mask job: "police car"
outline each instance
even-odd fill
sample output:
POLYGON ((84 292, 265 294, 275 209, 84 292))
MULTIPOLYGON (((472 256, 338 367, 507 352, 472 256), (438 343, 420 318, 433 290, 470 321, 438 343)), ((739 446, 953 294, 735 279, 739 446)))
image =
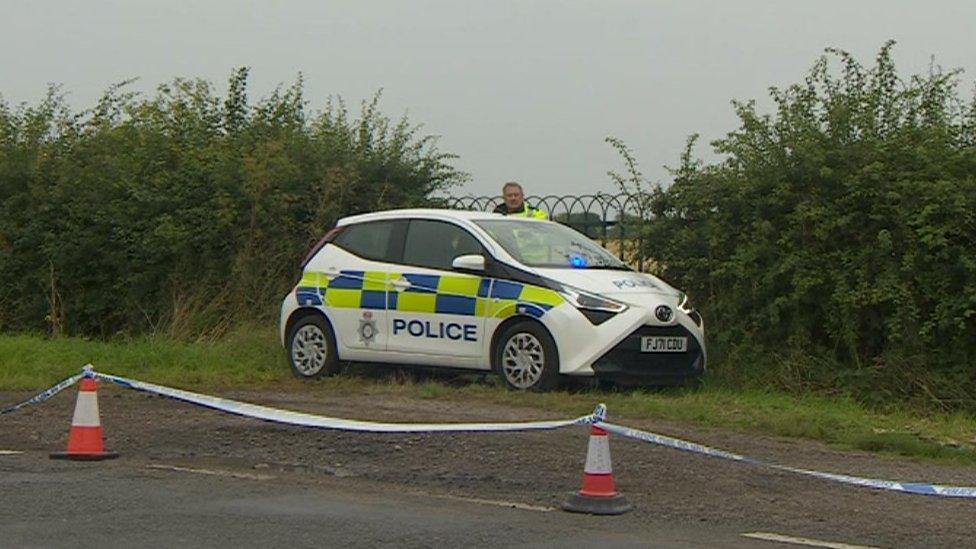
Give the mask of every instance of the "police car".
POLYGON ((635 271, 581 233, 555 222, 488 213, 429 209, 383 211, 344 218, 311 251, 304 261, 302 278, 282 302, 279 332, 293 371, 298 377, 311 378, 336 372, 343 361, 404 364, 498 372, 511 388, 541 390, 555 387, 562 376, 593 376, 642 381, 654 385, 678 383, 705 371, 706 355, 702 317, 691 308, 685 295, 655 277, 635 271))

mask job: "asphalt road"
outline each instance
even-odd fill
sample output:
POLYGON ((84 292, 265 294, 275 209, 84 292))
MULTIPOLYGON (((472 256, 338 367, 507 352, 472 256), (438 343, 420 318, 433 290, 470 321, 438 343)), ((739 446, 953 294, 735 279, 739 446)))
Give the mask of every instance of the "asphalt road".
POLYGON ((649 521, 636 528, 630 522, 623 529, 619 518, 574 515, 543 506, 513 506, 504 502, 408 491, 363 480, 215 467, 181 466, 123 458, 117 461, 97 463, 50 461, 44 453, 30 453, 0 456, 0 545, 7 547, 308 547, 336 546, 455 547, 465 546, 522 547, 720 547, 787 546, 743 537, 735 530, 649 521))

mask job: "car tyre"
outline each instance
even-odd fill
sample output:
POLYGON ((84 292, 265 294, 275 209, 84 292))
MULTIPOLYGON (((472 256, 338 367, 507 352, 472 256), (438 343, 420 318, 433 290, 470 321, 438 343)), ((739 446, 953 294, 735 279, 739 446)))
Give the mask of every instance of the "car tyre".
POLYGON ((493 367, 510 389, 542 391, 555 388, 559 382, 559 360, 555 343, 548 331, 540 323, 526 320, 513 323, 500 334, 493 349, 493 367))
POLYGON ((298 319, 290 329, 287 340, 288 358, 292 373, 297 377, 303 379, 312 379, 337 373, 339 369, 339 361, 334 333, 330 324, 326 318, 317 314, 311 314, 298 319))

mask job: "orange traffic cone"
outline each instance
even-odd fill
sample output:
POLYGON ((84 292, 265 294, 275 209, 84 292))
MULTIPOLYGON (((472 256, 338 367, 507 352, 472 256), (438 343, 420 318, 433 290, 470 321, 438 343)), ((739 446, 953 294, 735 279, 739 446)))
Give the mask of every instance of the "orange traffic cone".
POLYGON ((563 505, 563 509, 567 511, 600 515, 617 515, 625 513, 632 509, 632 505, 620 494, 616 490, 612 470, 608 436, 606 431, 592 424, 589 440, 582 487, 577 493, 572 494, 568 500, 563 505))
POLYGON ((78 397, 69 433, 69 437, 66 452, 58 452, 49 454, 52 459, 64 459, 93 461, 117 458, 119 453, 105 451, 103 440, 103 430, 100 423, 95 379, 90 377, 84 377, 80 382, 78 397))

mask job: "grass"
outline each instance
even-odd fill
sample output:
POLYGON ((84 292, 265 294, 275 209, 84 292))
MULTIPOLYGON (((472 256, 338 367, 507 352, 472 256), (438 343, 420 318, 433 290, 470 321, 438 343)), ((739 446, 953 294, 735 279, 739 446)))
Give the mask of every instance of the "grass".
POLYGON ((506 390, 495 377, 477 381, 477 376, 460 383, 447 378, 392 374, 384 369, 353 367, 345 374, 311 383, 302 383, 291 377, 276 335, 270 328, 242 328, 214 343, 188 343, 150 337, 105 342, 74 338, 50 339, 34 335, 0 335, 0 390, 36 390, 46 388, 90 363, 103 372, 203 392, 259 385, 320 393, 349 394, 390 394, 425 399, 490 402, 542 409, 570 417, 589 413, 597 402, 607 403, 610 422, 626 423, 626 419, 663 419, 719 428, 817 440, 843 447, 918 458, 976 464, 976 418, 967 414, 920 415, 908 410, 878 413, 846 397, 789 394, 753 389, 738 389, 707 384, 701 388, 658 391, 636 390, 567 390, 545 393, 523 393, 506 390))
POLYGON ((48 386, 60 379, 78 373, 83 365, 90 362, 100 371, 163 384, 203 388, 228 387, 260 383, 279 382, 287 379, 288 371, 284 367, 281 350, 273 332, 241 329, 215 343, 190 343, 150 337, 107 342, 75 338, 50 339, 32 335, 0 335, 0 389, 35 389, 48 386))

